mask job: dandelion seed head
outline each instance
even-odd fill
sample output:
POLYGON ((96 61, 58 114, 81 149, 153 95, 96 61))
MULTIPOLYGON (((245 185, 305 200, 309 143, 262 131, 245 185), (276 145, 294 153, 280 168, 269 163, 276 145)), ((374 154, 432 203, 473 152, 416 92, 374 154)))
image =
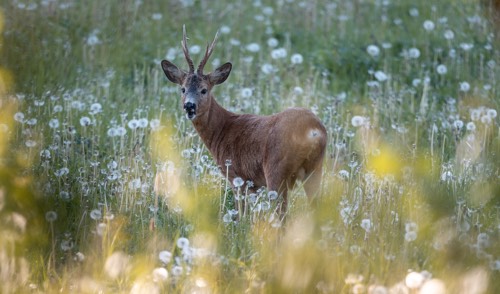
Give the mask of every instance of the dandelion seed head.
POLYGON ((460 87, 460 91, 464 92, 468 92, 470 89, 470 84, 468 82, 464 81, 459 84, 460 87))
POLYGON ((194 55, 196 55, 200 53, 201 51, 201 47, 198 45, 193 45, 189 48, 189 52, 194 55))
POLYGON ((418 59, 420 56, 420 50, 417 48, 413 48, 415 47, 408 49, 408 57, 414 59, 418 59))
POLYGON ((256 43, 251 43, 246 46, 246 50, 250 52, 255 53, 260 51, 260 45, 256 43))
POLYGON ((370 232, 372 225, 371 220, 369 219, 363 219, 361 222, 360 227, 366 231, 368 233, 370 232))
POLYGON ((149 124, 148 119, 144 118, 142 118, 138 120, 138 127, 141 128, 146 128, 148 125, 149 124))
POLYGON ((28 140, 25 142, 25 146, 29 148, 32 148, 36 146, 37 144, 37 142, 33 140, 28 140))
POLYGON ((487 109, 486 114, 486 115, 492 119, 493 119, 497 117, 497 111, 494 109, 487 109))
POLYGON ((37 124, 37 120, 36 118, 32 118, 27 120, 24 122, 28 125, 33 126, 37 124))
POLYGON ((241 97, 244 98, 248 98, 252 97, 253 93, 253 90, 250 88, 246 87, 241 90, 241 97))
POLYGON ((92 105, 91 103, 90 110, 90 114, 94 115, 95 114, 102 112, 102 105, 99 103, 93 103, 92 105))
POLYGON ((223 25, 222 27, 221 25, 220 32, 223 34, 229 34, 231 32, 231 28, 229 26, 225 25, 223 25))
POLYGON ((405 278, 405 283, 408 288, 412 289, 416 289, 420 288, 423 284, 425 280, 424 276, 420 273, 416 272, 410 272, 405 278))
POLYGON ((340 178, 345 179, 343 180, 348 180, 350 175, 350 173, 346 170, 340 170, 339 173, 340 178))
POLYGON ((278 197, 278 193, 275 191, 269 191, 267 195, 269 200, 271 200, 272 201, 277 199, 278 197))
POLYGON ((93 33, 88 36, 86 42, 88 46, 94 46, 100 44, 101 42, 99 38, 94 31, 93 33))
POLYGON ((453 39, 455 35, 453 31, 448 29, 449 30, 445 30, 444 34, 443 34, 445 39, 450 40, 452 40, 453 39))
POLYGON ((419 293, 426 294, 444 294, 448 293, 445 286, 444 282, 438 279, 432 279, 427 281, 422 285, 422 286, 419 291, 419 293))
POLYGON ((51 155, 50 150, 46 149, 44 149, 40 151, 40 157, 47 159, 50 159, 51 157, 51 155))
POLYGON ((447 73, 447 71, 448 71, 446 66, 442 64, 438 65, 436 68, 436 72, 441 75, 443 75, 447 73))
POLYGON ((83 262, 85 259, 85 255, 83 253, 79 252, 78 251, 75 255, 75 256, 74 260, 79 262, 83 262))
POLYGON ((380 82, 384 82, 384 81, 388 80, 388 76, 384 72, 379 70, 374 73, 375 78, 380 82))
POLYGON ((404 237, 406 242, 412 242, 412 241, 416 240, 417 236, 417 232, 413 231, 409 231, 411 232, 406 232, 404 237))
POLYGON ((167 264, 171 261, 172 257, 172 253, 168 251, 164 250, 162 251, 160 251, 158 255, 159 259, 162 263, 167 264))
POLYGON ((474 132, 476 130, 476 126, 474 122, 468 122, 466 125, 466 129, 469 131, 474 132))
POLYGON ((60 198, 65 201, 69 201, 71 198, 71 196, 69 192, 65 191, 61 191, 59 194, 60 198))
POLYGON ((366 118, 362 116, 353 116, 351 120, 351 122, 352 126, 357 127, 359 127, 365 124, 366 120, 366 118))
POLYGON ((241 177, 237 177, 233 179, 233 186, 237 188, 241 187, 242 185, 243 187, 244 181, 241 177))
POLYGON ((303 56, 301 54, 297 53, 296 53, 291 56, 291 63, 294 64, 302 64, 303 62, 303 56))
POLYGON ((414 222, 407 222, 405 225, 405 230, 406 232, 410 232, 417 231, 418 229, 418 225, 414 222))
POLYGON ((367 46, 366 50, 369 55, 373 57, 375 57, 379 56, 380 52, 380 50, 378 46, 374 45, 370 45, 368 46, 367 46))
POLYGON ((269 38, 267 41, 267 45, 272 48, 277 47, 279 43, 277 39, 275 38, 269 38))
POLYGON ((120 126, 116 128, 116 136, 122 137, 123 136, 126 134, 126 129, 124 127, 120 126))
POLYGON ((184 237, 180 237, 177 241, 177 243, 176 243, 179 248, 183 249, 189 247, 190 243, 188 239, 184 237))
POLYGON ((134 119, 131 119, 127 124, 128 127, 133 130, 137 129, 139 127, 139 123, 138 120, 134 119))
POLYGON ((61 112, 63 111, 63 107, 60 105, 55 105, 53 109, 54 112, 56 113, 61 112))
POLYGON ((490 116, 486 115, 482 115, 480 120, 481 122, 482 123, 486 125, 488 125, 492 123, 492 118, 490 116))
POLYGON ((14 114, 14 120, 18 122, 23 123, 24 121, 25 116, 24 113, 20 112, 18 112, 14 114))
POLYGON ((54 118, 50 120, 49 123, 49 127, 53 129, 59 128, 59 126, 60 124, 58 119, 56 118, 54 118))
POLYGON ((67 251, 71 250, 74 246, 74 242, 71 240, 64 240, 62 241, 61 242, 60 247, 62 251, 67 251))
POLYGON ((54 173, 56 177, 61 177, 68 174, 69 173, 69 169, 65 167, 62 168, 57 170, 54 173))
POLYGON ((229 212, 227 213, 223 216, 223 222, 227 224, 232 222, 233 221, 233 217, 229 212))
POLYGON ((286 49, 282 48, 277 48, 279 49, 273 49, 271 52, 271 58, 274 59, 281 59, 286 57, 287 56, 287 52, 286 49))
POLYGON ((265 74, 270 74, 274 72, 274 68, 271 64, 267 63, 266 63, 261 66, 261 71, 265 74))
POLYGON ((89 117, 83 116, 85 117, 81 117, 80 120, 80 125, 85 127, 91 125, 91 119, 89 117))
POLYGON ((482 112, 481 109, 472 109, 470 112, 470 116, 472 121, 476 121, 480 119, 481 117, 482 112))
POLYGON ((111 128, 109 128, 107 132, 107 135, 110 137, 114 137, 118 135, 117 129, 113 127, 111 128))
POLYGON ((470 43, 461 43, 460 46, 461 49, 465 51, 470 51, 474 46, 474 44, 470 43))
POLYGON ((161 13, 153 13, 152 15, 152 19, 155 20, 161 20, 163 16, 161 13))
POLYGON ((165 268, 161 267, 157 267, 159 268, 155 268, 152 273, 154 283, 155 282, 162 282, 167 280, 168 278, 168 272, 165 268))
POLYGON ((453 123, 453 127, 458 130, 461 130, 462 129, 464 125, 463 121, 459 120, 455 120, 453 123))
POLYGON ((54 211, 49 211, 45 214, 45 218, 47 222, 55 222, 53 221, 57 220, 57 213, 54 211))
POLYGON ((157 130, 160 128, 161 123, 159 119, 152 119, 149 123, 150 126, 152 130, 156 131, 157 130))
POLYGON ((433 30, 434 30, 435 26, 434 22, 430 20, 426 20, 425 22, 424 20, 423 26, 425 30, 429 32, 433 30))
POLYGON ((183 274, 183 269, 182 267, 177 265, 177 266, 172 267, 171 272, 173 276, 179 276, 183 274))
POLYGON ((91 219, 96 220, 100 220, 102 218, 102 214, 100 210, 99 209, 95 209, 91 211, 90 214, 91 219))
POLYGON ((453 178, 453 173, 450 171, 446 171, 441 174, 441 181, 445 181, 447 182, 452 180, 453 178))

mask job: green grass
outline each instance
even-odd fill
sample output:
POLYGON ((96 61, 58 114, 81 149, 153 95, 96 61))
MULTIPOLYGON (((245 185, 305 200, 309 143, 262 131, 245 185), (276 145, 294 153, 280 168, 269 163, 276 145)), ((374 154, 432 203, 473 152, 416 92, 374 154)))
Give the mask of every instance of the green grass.
MULTIPOLYGON (((0 64, 0 292, 125 292, 139 293, 172 292, 233 292, 416 293, 442 293, 428 290, 432 283, 444 283, 448 293, 469 293, 478 286, 481 293, 496 293, 500 288, 500 186, 499 83, 499 43, 485 7, 473 1, 439 1, 433 5, 416 1, 228 1, 50 1, 18 2, 2 1, 0 64), (258 200, 238 222, 227 215, 235 207, 234 194, 216 165, 182 111, 178 88, 166 79, 158 63, 167 57, 181 68, 187 68, 180 44, 185 23, 191 45, 205 46, 220 29, 220 39, 207 67, 214 69, 214 63, 232 62, 234 68, 227 82, 213 90, 219 103, 237 113, 273 114, 293 105, 311 108, 325 124, 329 135, 321 195, 312 206, 300 188, 292 193, 286 224, 279 226, 273 213, 277 201, 267 201, 267 190, 255 196, 258 200), (424 273, 426 285, 410 291, 412 272, 424 273), (147 126, 133 129, 128 126, 133 119, 147 121, 147 126), (274 59, 272 50, 285 48, 287 57, 274 59), (170 262, 162 262, 158 255, 165 250, 172 254, 170 262), (292 64, 291 55, 299 53, 304 62, 292 64), (374 57, 366 49, 374 44, 380 52, 374 57), (257 53, 247 49, 252 42, 260 45, 257 53), (433 30, 424 29, 426 19, 434 24, 433 30), (437 71, 438 64, 447 67, 444 74, 437 71), (109 136, 123 129, 124 135, 109 136), (444 38, 450 29, 454 38, 444 38)), ((201 54, 192 53, 196 63, 201 54)))

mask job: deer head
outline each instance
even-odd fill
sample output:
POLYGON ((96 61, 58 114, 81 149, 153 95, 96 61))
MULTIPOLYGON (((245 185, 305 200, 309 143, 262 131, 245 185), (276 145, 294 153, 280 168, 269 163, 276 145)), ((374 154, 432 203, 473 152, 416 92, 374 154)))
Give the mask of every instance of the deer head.
POLYGON ((171 62, 165 59, 161 63, 162 68, 167 78, 172 82, 181 86, 181 94, 183 107, 186 113, 186 117, 191 120, 195 119, 197 115, 201 115, 207 112, 210 107, 210 99, 214 99, 211 93, 213 86, 223 83, 228 77, 231 71, 232 65, 228 62, 219 67, 214 71, 204 75, 203 70, 213 50, 217 40, 218 32, 215 36, 211 44, 207 45, 205 54, 196 71, 194 69, 194 65, 189 53, 187 45, 187 40, 185 26, 183 26, 183 33, 182 48, 187 62, 189 66, 189 71, 187 72, 179 68, 171 62))

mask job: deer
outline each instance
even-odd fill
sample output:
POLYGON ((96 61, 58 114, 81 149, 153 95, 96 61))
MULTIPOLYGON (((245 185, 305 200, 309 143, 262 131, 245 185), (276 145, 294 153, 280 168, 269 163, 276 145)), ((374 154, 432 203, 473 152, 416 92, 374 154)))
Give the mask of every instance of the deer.
POLYGON ((223 173, 227 173, 227 177, 231 185, 236 177, 253 182, 253 187, 247 186, 251 192, 258 187, 267 187, 268 191, 276 191, 280 197, 279 213, 283 220, 288 206, 288 192, 295 186, 297 181, 302 182, 306 195, 311 201, 320 191, 323 161, 327 139, 327 132, 325 127, 317 116, 309 109, 293 107, 272 115, 237 114, 227 110, 218 103, 211 92, 214 87, 226 81, 233 65, 229 62, 223 64, 210 73, 204 74, 204 68, 213 51, 218 38, 218 31, 211 43, 207 45, 205 53, 196 70, 188 50, 185 25, 183 28, 183 38, 181 42, 183 52, 190 71, 184 71, 168 60, 162 60, 161 66, 168 80, 173 83, 180 85, 181 102, 186 118, 192 122, 194 128, 223 173), (231 163, 226 171, 224 167, 229 159, 231 163))

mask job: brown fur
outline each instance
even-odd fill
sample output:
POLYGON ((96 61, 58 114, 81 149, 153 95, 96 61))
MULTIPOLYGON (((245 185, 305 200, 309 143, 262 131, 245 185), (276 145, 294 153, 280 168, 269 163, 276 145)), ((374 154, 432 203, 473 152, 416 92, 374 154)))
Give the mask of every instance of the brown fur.
MULTIPOLYGON (((191 70, 187 73, 179 69, 169 61, 163 60, 162 67, 169 80, 182 86, 182 104, 188 100, 196 102, 196 115, 192 120, 194 127, 224 173, 226 160, 231 160, 228 176, 230 181, 237 177, 253 181, 255 189, 265 186, 270 190, 277 191, 283 198, 282 213, 286 211, 287 201, 287 193, 295 184, 297 180, 304 182, 304 189, 310 199, 318 193, 321 181, 322 165, 325 153, 327 134, 325 128, 319 119, 309 110, 302 108, 290 108, 280 113, 267 116, 261 116, 249 114, 236 114, 228 111, 218 104, 211 93, 212 87, 226 80, 231 70, 231 63, 226 63, 211 73, 206 75, 191 70)), ((202 65, 206 62, 210 54, 206 54, 202 65)), ((189 55, 185 54, 189 64, 189 55)))

